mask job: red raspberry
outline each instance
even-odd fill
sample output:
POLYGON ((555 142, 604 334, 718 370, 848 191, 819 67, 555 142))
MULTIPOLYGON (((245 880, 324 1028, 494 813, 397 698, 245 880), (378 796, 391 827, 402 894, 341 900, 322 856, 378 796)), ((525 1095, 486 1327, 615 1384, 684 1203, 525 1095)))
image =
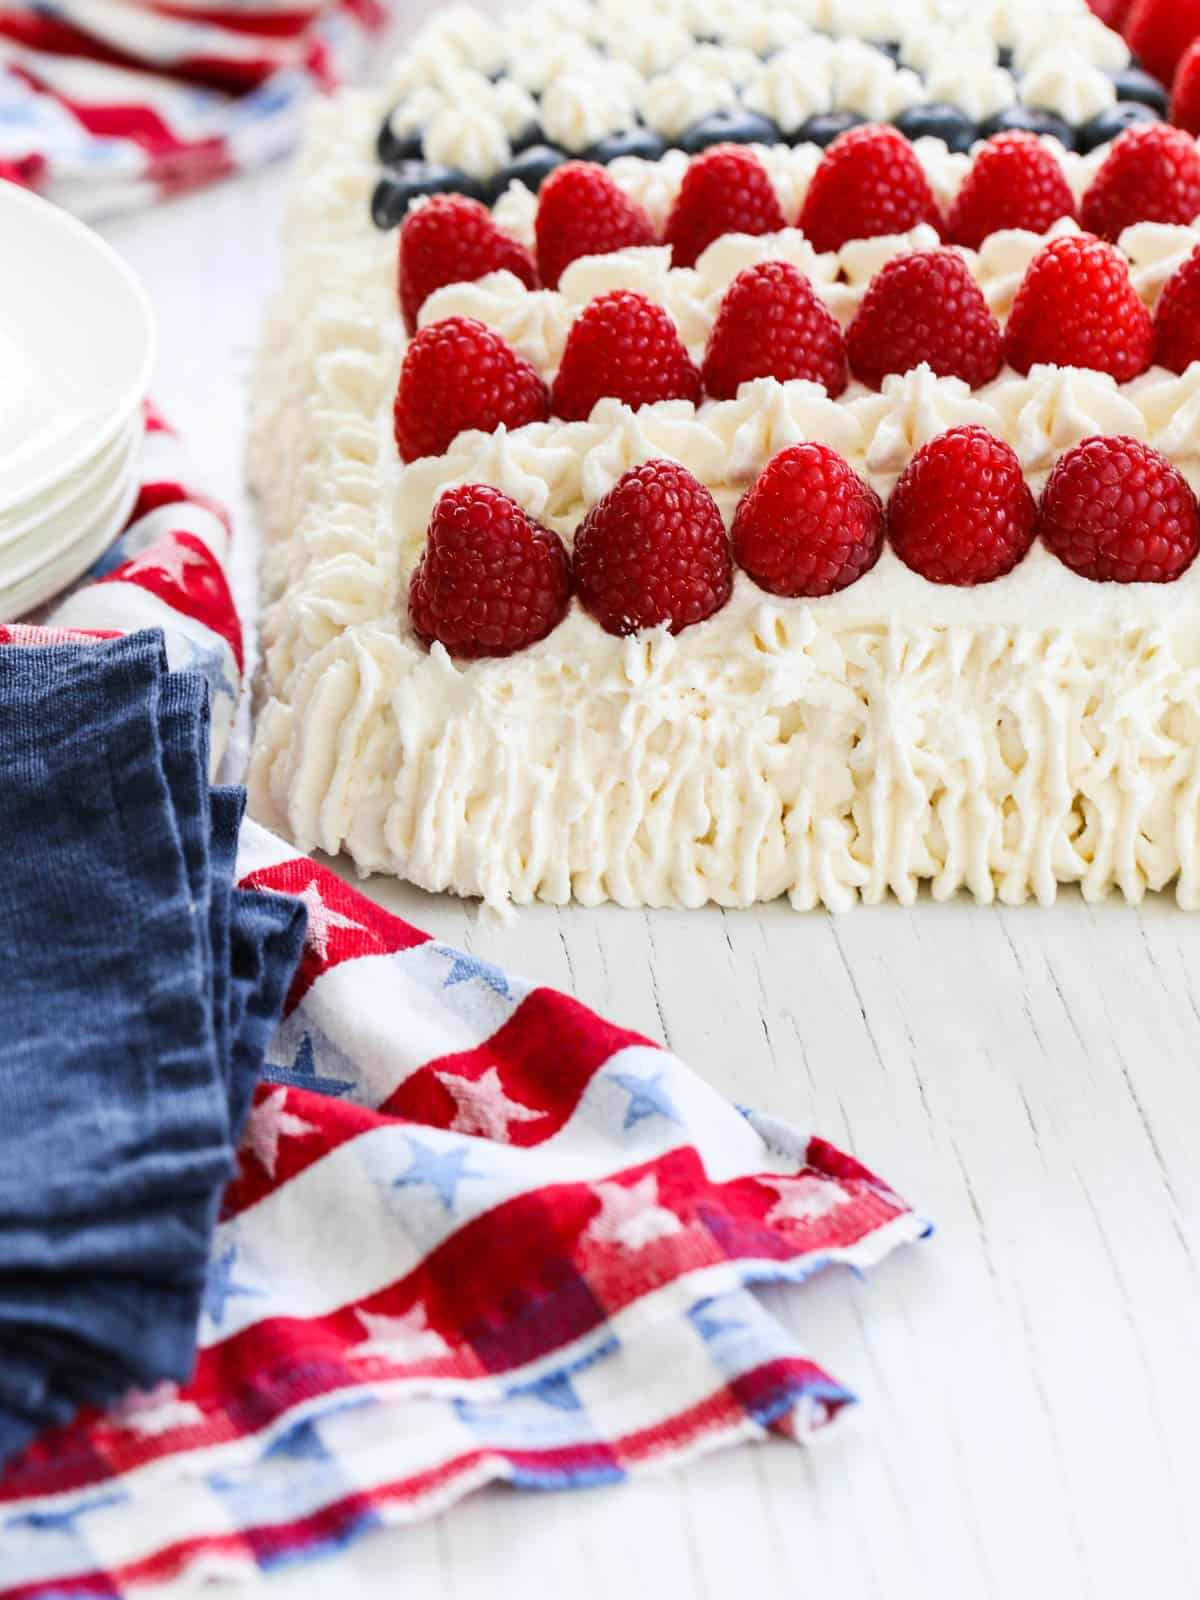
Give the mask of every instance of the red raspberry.
POLYGON ((430 294, 446 284, 473 281, 493 271, 506 270, 516 275, 529 289, 537 286, 537 272, 527 249, 496 225, 489 210, 477 201, 455 194, 438 195, 409 213, 399 230, 399 297, 405 325, 410 337, 416 330, 419 310, 430 294))
POLYGON ((1170 120, 1193 136, 1200 135, 1200 38, 1199 36, 1182 57, 1174 78, 1170 109, 1170 120))
POLYGON ((564 268, 580 257, 613 252, 628 247, 654 245, 657 241, 653 225, 643 209, 620 189, 602 165, 574 160, 558 168, 546 180, 540 192, 536 221, 537 259, 541 280, 547 287, 556 288, 564 268))
POLYGON ((934 583, 968 586, 989 582, 1012 570, 1024 557, 1034 537, 1036 505, 1013 449, 980 426, 961 426, 936 436, 915 454, 891 493, 887 511, 890 542, 896 553, 910 568, 934 583))
POLYGON ((424 550, 409 585, 409 615, 414 630, 426 645, 438 641, 455 657, 507 656, 544 638, 561 622, 569 604, 570 574, 568 556, 558 535, 533 521, 518 504, 490 484, 468 483, 446 490, 435 505, 424 550))
POLYGON ((843 393, 848 381, 846 347, 841 327, 801 272, 789 263, 769 261, 741 270, 726 291, 708 341, 703 368, 704 387, 709 396, 722 399, 735 398, 740 384, 757 378, 772 377, 782 381, 805 379, 822 384, 832 399, 843 393))
POLYGON ((1002 339, 1000 327, 962 257, 955 250, 943 249, 905 255, 893 259, 874 277, 847 334, 850 369, 861 382, 879 390, 886 375, 907 372, 924 361, 937 375, 959 377, 975 388, 992 379, 1000 368, 1002 339))
POLYGON ((1147 71, 1164 83, 1170 84, 1179 60, 1188 46, 1200 33, 1200 0, 1136 0, 1129 12, 1124 31, 1128 44, 1147 71))
POLYGON ((1132 4, 1132 0, 1089 0, 1090 9, 1111 29, 1116 32, 1122 32, 1132 4))
POLYGON ((1117 138, 1084 195, 1081 207, 1082 227, 1098 236, 1114 242, 1126 227, 1138 222, 1189 223, 1200 213, 1200 156, 1194 139, 1182 130, 1162 123, 1144 123, 1129 128, 1117 138))
POLYGON ((1070 569, 1094 581, 1169 583, 1180 577, 1192 563, 1200 545, 1200 513, 1188 483, 1164 456, 1130 437, 1089 438, 1059 458, 1042 493, 1037 529, 1045 545, 1070 569))
POLYGON ((423 328, 409 345, 403 363, 394 409, 395 436, 400 455, 406 462, 445 452, 458 434, 471 428, 491 432, 503 423, 510 428, 545 420, 550 412, 546 386, 532 364, 516 354, 499 335, 474 318, 452 317, 423 328))
POLYGON ((612 396, 635 409, 658 401, 681 398, 698 403, 702 392, 701 376, 678 337, 676 327, 667 311, 640 293, 618 289, 598 297, 588 305, 571 327, 552 393, 553 413, 567 420, 585 420, 599 399, 612 396))
POLYGON ((929 223, 942 232, 943 221, 937 202, 909 141, 893 128, 865 124, 843 132, 830 143, 809 187, 798 224, 817 251, 834 252, 851 240, 907 232, 920 223, 929 223))
POLYGON ((992 232, 1018 228, 1042 234, 1059 218, 1076 215, 1075 201, 1058 159, 1033 133, 1015 131, 997 134, 977 150, 964 183, 951 208, 947 223, 947 237, 954 242, 977 250, 992 232))
POLYGON ((680 465, 660 458, 630 470, 591 510, 575 535, 574 558, 577 592, 582 603, 608 633, 622 635, 667 623, 674 634, 710 616, 727 602, 733 582, 729 545, 721 515, 709 491, 680 465))
POLYGON ((1200 246, 1197 247, 1180 268, 1169 278, 1160 297, 1154 319, 1155 343, 1155 362, 1181 375, 1192 362, 1200 361, 1200 246))
POLYGON ((691 267, 712 241, 728 234, 738 233, 758 236, 781 231, 787 223, 765 168, 753 153, 742 146, 723 144, 709 148, 690 163, 667 220, 664 238, 672 246, 674 266, 691 267))
POLYGON ((1050 240, 1033 259, 1018 290, 1005 331, 1005 355, 1009 364, 1023 374, 1036 364, 1085 367, 1105 371, 1120 382, 1131 380, 1149 367, 1153 351, 1153 328, 1149 314, 1133 288, 1125 259, 1110 245, 1086 234, 1050 240))
POLYGON ((777 453, 737 506, 732 533, 736 561, 762 588, 778 595, 813 598, 833 594, 858 580, 878 560, 883 538, 883 511, 879 498, 834 450, 818 442, 804 442, 777 453))

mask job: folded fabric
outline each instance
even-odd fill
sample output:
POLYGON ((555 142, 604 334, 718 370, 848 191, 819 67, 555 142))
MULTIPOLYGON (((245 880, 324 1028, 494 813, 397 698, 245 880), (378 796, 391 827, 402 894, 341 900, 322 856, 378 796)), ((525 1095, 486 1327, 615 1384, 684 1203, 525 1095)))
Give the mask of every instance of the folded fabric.
POLYGON ((0 177, 31 185, 88 220, 97 219, 202 185, 277 157, 292 146, 311 95, 353 75, 386 13, 379 0, 306 0, 255 0, 254 6, 207 4, 176 8, 127 0, 55 0, 55 4, 16 5, 0 11, 0 177))
POLYGON ((296 902, 233 890, 229 823, 240 807, 222 798, 215 874, 209 799, 208 690, 203 677, 168 671, 161 634, 140 633, 110 641, 0 650, 0 836, 7 842, 0 886, 0 948, 7 978, 0 991, 0 1316, 0 1458, 80 1404, 115 1401, 131 1387, 190 1375, 213 1227, 265 1046, 299 956, 305 912, 296 902), (225 952, 221 982, 214 978, 214 950, 225 952))
POLYGON ((211 1254, 195 1374, 186 1385, 167 1383, 42 1437, 0 1479, 0 1542, 6 1555, 4 1595, 31 1597, 53 1582, 76 1594, 120 1595, 141 1582, 239 1576, 322 1554, 373 1528, 426 1515, 492 1478, 535 1489, 598 1483, 767 1431, 805 1439, 853 1398, 758 1301, 755 1284, 799 1281, 830 1263, 867 1267, 926 1227, 881 1181, 824 1142, 726 1102, 667 1052, 558 994, 432 939, 357 894, 331 873, 249 822, 242 830, 241 891, 302 900, 308 914, 307 942, 253 1107, 211 1254))

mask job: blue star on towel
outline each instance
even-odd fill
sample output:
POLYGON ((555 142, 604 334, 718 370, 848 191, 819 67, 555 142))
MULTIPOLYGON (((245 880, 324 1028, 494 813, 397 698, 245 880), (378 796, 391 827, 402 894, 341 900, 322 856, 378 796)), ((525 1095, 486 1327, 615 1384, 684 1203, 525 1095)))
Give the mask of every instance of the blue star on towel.
POLYGON ((470 1152, 466 1148, 453 1149, 439 1153, 409 1135, 407 1142, 412 1155, 411 1163, 404 1173, 393 1181, 392 1187, 428 1186, 437 1193, 447 1212, 454 1209, 458 1185, 465 1180, 484 1176, 468 1167, 470 1152))
POLYGON ((61 1531, 74 1531, 74 1524, 82 1516, 90 1512, 125 1502, 130 1498, 124 1491, 114 1490, 61 1510, 37 1510, 19 1513, 6 1519, 3 1525, 10 1529, 25 1527, 38 1532, 61 1531))
POLYGON ((225 672, 225 652, 221 645, 206 647, 187 637, 185 641, 189 654, 184 670, 199 673, 207 681, 211 696, 214 701, 223 694, 237 703, 238 690, 225 672))
POLYGON ((569 1378, 563 1374, 551 1374, 532 1383, 508 1391, 511 1398, 529 1398, 561 1411, 578 1412, 583 1410, 583 1405, 569 1378))
POLYGON ((267 1446, 261 1460, 278 1459, 316 1461, 329 1460, 330 1452, 324 1444, 317 1429, 317 1417, 307 1417, 302 1419, 284 1431, 267 1446))
POLYGON ((688 1318, 699 1335, 706 1343, 710 1343, 726 1334, 741 1331, 745 1326, 744 1322, 731 1318, 723 1320, 716 1315, 716 1309, 720 1303, 717 1299, 711 1297, 698 1302, 688 1313, 688 1318))
POLYGON ((204 1309, 214 1325, 219 1326, 224 1319, 228 1302, 233 1299, 247 1297, 261 1297, 261 1291, 238 1281, 234 1275, 238 1252, 232 1243, 210 1261, 204 1293, 204 1309))
POLYGON ((632 1074, 614 1073, 611 1080, 630 1096, 629 1104, 626 1110, 623 1127, 626 1132, 645 1119, 654 1116, 661 1116, 682 1126, 682 1120, 673 1102, 661 1083, 665 1073, 661 1071, 652 1076, 642 1077, 632 1074))
POLYGON ((479 980, 501 998, 511 998, 511 992, 507 976, 502 969, 482 959, 461 951, 447 947, 437 951, 453 963, 443 982, 443 988, 453 987, 461 983, 479 980))
POLYGON ((305 1032, 289 1068, 268 1063, 264 1069, 264 1077, 274 1083, 289 1087, 300 1088, 338 1098, 345 1096, 355 1087, 353 1081, 323 1076, 317 1073, 311 1036, 305 1032))

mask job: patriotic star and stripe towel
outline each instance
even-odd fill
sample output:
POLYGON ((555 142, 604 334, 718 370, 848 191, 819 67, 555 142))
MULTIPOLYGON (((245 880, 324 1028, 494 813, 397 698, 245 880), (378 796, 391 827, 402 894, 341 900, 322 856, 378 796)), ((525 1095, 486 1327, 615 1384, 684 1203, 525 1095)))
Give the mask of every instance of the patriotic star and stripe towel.
POLYGON ((169 5, 133 0, 40 0, 35 4, 0 7, 0 176, 30 185, 90 221, 176 194, 283 155, 295 141, 310 96, 352 76, 386 13, 380 0, 201 0, 169 5))
MULTIPOLYGON (((766 1432, 803 1440, 853 1398, 762 1305, 756 1285, 798 1282, 831 1263, 864 1269, 927 1227, 887 1186, 830 1144, 726 1101, 670 1054, 563 995, 425 936, 250 822, 243 828, 238 870, 244 889, 304 903, 308 938, 256 1093, 208 1258, 193 1379, 159 1386, 41 1436, 0 1475, 0 1596, 117 1597, 172 1577, 238 1577, 332 1552, 371 1529, 428 1515, 492 1479, 534 1489, 603 1483, 766 1432)), ((239 691, 242 641, 227 580, 228 520, 192 477, 169 430, 149 414, 143 491, 128 531, 90 579, 37 626, 0 630, 11 645, 160 628, 173 665, 201 671, 210 683, 217 747, 239 691)))
POLYGON ((6 1595, 123 1596, 151 1579, 237 1577, 335 1549, 370 1529, 427 1515, 490 1479, 540 1489, 602 1483, 769 1430, 802 1440, 852 1398, 758 1301, 756 1284, 800 1281, 830 1263, 866 1268, 924 1226, 884 1183, 826 1143, 727 1102, 670 1054, 561 995, 432 939, 363 898, 328 871, 251 824, 242 832, 242 886, 300 899, 308 912, 308 941, 254 1106, 213 1243, 194 1380, 141 1395, 41 1440, 0 1480, 0 1532, 6 1595))

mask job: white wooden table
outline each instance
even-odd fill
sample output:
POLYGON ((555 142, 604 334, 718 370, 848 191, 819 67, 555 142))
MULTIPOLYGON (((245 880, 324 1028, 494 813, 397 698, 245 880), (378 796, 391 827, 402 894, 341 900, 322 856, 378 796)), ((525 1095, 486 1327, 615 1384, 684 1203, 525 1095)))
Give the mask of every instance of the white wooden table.
MULTIPOLYGON (((419 925, 556 986, 669 1044, 724 1091, 826 1134, 883 1174, 939 1225, 936 1237, 893 1258, 862 1284, 842 1273, 775 1298, 812 1352, 859 1392, 864 1403, 810 1452, 769 1441, 625 1487, 546 1497, 489 1491, 417 1529, 378 1535, 326 1564, 278 1575, 265 1587, 274 1597, 463 1600, 529 1591, 574 1600, 722 1600, 729 1595, 800 1596, 815 1588, 853 1600, 1057 1600, 1197 1597, 1200 1587, 1200 925, 1166 899, 1089 907, 1068 893, 1054 910, 983 910, 966 903, 861 909, 840 920, 774 906, 747 913, 534 909, 506 928, 457 903, 392 885, 380 897, 419 925)), ((238 511, 244 578, 252 561, 252 522, 240 483, 244 393, 262 302, 274 273, 283 176, 277 171, 234 182, 106 230, 150 286, 162 323, 157 396, 238 511)))

